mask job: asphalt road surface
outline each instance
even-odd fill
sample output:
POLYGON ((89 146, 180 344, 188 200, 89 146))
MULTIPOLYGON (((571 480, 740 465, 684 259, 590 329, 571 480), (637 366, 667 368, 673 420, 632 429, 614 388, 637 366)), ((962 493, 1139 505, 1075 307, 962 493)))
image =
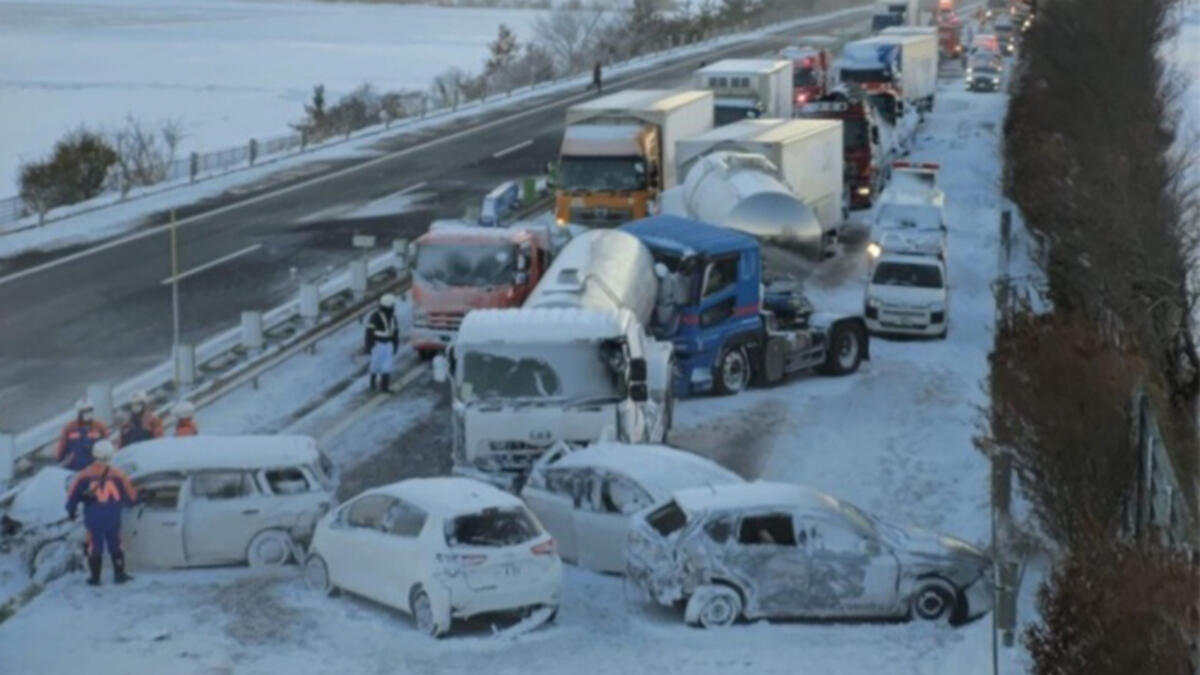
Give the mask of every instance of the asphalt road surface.
MULTIPOLYGON (((293 296, 300 278, 312 277, 344 264, 357 253, 350 246, 352 234, 374 234, 382 247, 397 237, 416 238, 434 218, 457 217, 503 180, 536 173, 557 156, 566 106, 595 95, 580 91, 526 102, 438 128, 378 142, 382 156, 316 163, 277 174, 210 199, 178 209, 180 270, 200 270, 180 280, 181 330, 184 341, 194 343, 236 324, 241 310, 270 308, 293 296), (416 204, 402 213, 366 218, 339 218, 337 212, 397 193, 407 194, 416 204), (530 140, 517 151, 501 152, 530 140)), ((168 235, 163 231, 127 241, 119 239, 80 250, 63 250, 0 261, 0 431, 20 431, 64 410, 93 382, 117 383, 169 358, 172 326, 168 235)), ((684 59, 606 83, 606 92, 629 88, 670 88, 684 85, 701 60, 762 55, 810 36, 866 31, 866 16, 829 22, 748 45, 684 59)), ((143 223, 148 230, 165 222, 165 214, 155 214, 143 223)))

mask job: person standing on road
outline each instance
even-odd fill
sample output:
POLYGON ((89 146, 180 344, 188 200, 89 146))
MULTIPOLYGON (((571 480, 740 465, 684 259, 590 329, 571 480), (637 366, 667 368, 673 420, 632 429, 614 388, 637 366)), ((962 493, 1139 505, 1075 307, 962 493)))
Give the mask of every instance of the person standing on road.
POLYGON ((55 459, 63 466, 73 471, 79 471, 92 463, 94 444, 109 436, 109 429, 101 422, 94 419, 94 407, 88 400, 82 399, 75 404, 76 418, 67 423, 61 431, 55 459))
POLYGON ((129 417, 122 425, 119 433, 118 446, 123 448, 135 443, 164 436, 162 420, 148 407, 146 394, 141 391, 136 391, 131 395, 128 407, 129 417))
POLYGON ((176 419, 175 436, 180 437, 194 436, 198 434, 198 429, 194 420, 195 410, 193 404, 186 400, 178 403, 173 410, 173 414, 176 419))
POLYGON ((390 380, 395 356, 399 342, 398 324, 395 314, 396 297, 391 292, 380 297, 379 306, 368 316, 365 338, 365 348, 370 357, 369 371, 370 375, 370 388, 385 392, 390 392, 390 380))
POLYGON ((602 93, 602 65, 600 61, 596 61, 593 70, 592 84, 586 89, 590 90, 594 86, 598 93, 602 93))
POLYGON ((132 579, 125 573, 125 561, 120 544, 121 509, 136 503, 137 493, 127 475, 119 469, 108 464, 115 452, 113 444, 106 440, 96 442, 93 448, 94 461, 75 477, 69 488, 66 509, 71 520, 76 520, 78 506, 82 502, 84 510, 84 523, 87 530, 87 557, 89 572, 88 585, 99 586, 103 553, 107 550, 111 556, 114 583, 120 584, 132 579))

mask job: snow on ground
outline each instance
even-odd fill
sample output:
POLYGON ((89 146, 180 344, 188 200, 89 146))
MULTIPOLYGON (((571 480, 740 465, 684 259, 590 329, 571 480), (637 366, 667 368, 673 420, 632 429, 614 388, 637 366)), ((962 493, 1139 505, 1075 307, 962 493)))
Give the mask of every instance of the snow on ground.
POLYGON ((0 127, 5 129, 0 145, 0 195, 14 194, 18 162, 42 157, 62 134, 82 123, 111 129, 131 114, 150 123, 177 117, 184 125, 183 152, 208 152, 290 132, 288 123, 299 119, 315 84, 324 83, 328 103, 365 82, 385 90, 426 90, 433 78, 451 66, 477 72, 501 23, 507 24, 523 40, 531 35, 534 19, 545 12, 523 9, 445 8, 384 3, 371 4, 252 0, 1 0, 0 15, 0 127))
MULTIPOLYGON (((88 667, 97 673, 139 672, 336 673, 348 672, 475 673, 555 672, 583 666, 589 673, 800 673, 957 675, 989 671, 991 642, 989 618, 956 630, 917 623, 754 623, 712 633, 683 626, 679 613, 641 602, 620 578, 567 568, 562 609, 555 624, 515 638, 490 637, 488 625, 475 623, 438 642, 420 637, 401 614, 351 597, 326 598, 305 590, 294 569, 268 577, 243 569, 144 574, 130 587, 89 589, 76 576, 58 581, 0 629, 0 661, 18 672, 61 672, 78 663, 66 650, 28 648, 45 642, 46 626, 71 625, 76 645, 94 655, 88 667), (88 609, 112 604, 122 607, 118 613, 88 609)), ((997 269, 997 143, 1006 97, 963 93, 953 79, 945 84, 912 158, 942 162, 950 228, 951 330, 946 342, 872 341, 873 358, 858 375, 833 379, 812 377, 731 398, 707 398, 680 403, 674 442, 715 457, 746 474, 813 485, 895 519, 937 528, 981 543, 988 540, 987 463, 971 443, 986 400, 982 387, 992 340, 993 303, 989 285, 997 269)), ((813 284, 817 304, 854 309, 861 304, 861 259, 840 263, 851 284, 813 284)), ((329 350, 344 369, 354 341, 348 336, 343 347, 329 350)), ((261 397, 220 403, 230 410, 260 405, 261 397)), ((369 439, 380 423, 373 414, 366 431, 355 431, 369 439)), ((1002 653, 1006 663, 1021 656, 1017 650, 1002 653)))

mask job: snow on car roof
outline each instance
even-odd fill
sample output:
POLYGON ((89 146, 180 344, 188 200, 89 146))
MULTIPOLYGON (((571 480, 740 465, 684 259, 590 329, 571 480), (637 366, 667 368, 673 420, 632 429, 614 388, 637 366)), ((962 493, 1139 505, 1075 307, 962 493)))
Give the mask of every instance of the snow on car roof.
POLYGON ((673 498, 687 512, 733 509, 746 509, 760 507, 779 507, 816 509, 837 509, 840 503, 829 495, 808 487, 794 484, 761 481, 750 483, 732 484, 683 489, 675 492, 673 498))
POLYGON ((678 490, 707 485, 719 485, 745 482, 741 477, 713 461, 690 452, 660 445, 633 445, 618 443, 597 443, 568 453, 549 466, 553 468, 599 468, 628 476, 650 492, 655 501, 665 500, 678 490))
POLYGON ((144 441, 120 450, 112 462, 134 477, 163 472, 180 472, 215 469, 254 469, 306 465, 318 462, 318 450, 315 440, 309 436, 295 435, 255 435, 233 436, 200 435, 188 437, 168 437, 144 441))
POLYGON ((369 490, 366 494, 383 494, 395 497, 419 507, 434 516, 449 517, 474 512, 491 507, 508 507, 519 506, 523 503, 517 497, 480 481, 458 477, 433 477, 408 479, 369 490))
POLYGON ((548 308, 538 309, 515 308, 511 309, 477 309, 466 314, 455 340, 456 345, 499 343, 557 343, 582 340, 588 341, 618 337, 624 335, 627 327, 634 319, 633 314, 626 310, 612 311, 566 308, 548 308))

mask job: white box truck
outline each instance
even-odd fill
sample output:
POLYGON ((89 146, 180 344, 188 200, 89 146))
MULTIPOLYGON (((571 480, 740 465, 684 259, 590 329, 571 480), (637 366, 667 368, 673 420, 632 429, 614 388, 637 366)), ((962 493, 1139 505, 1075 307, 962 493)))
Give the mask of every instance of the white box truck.
POLYGON ((790 119, 786 120, 743 120, 678 142, 676 153, 679 164, 679 173, 687 181, 687 174, 704 156, 719 152, 749 153, 762 156, 778 169, 784 182, 795 196, 813 211, 824 232, 835 234, 844 219, 845 194, 844 187, 842 121, 830 119, 790 119))
POLYGON ((792 113, 793 63, 788 59, 726 59, 701 68, 694 73, 694 86, 698 89, 707 89, 713 91, 715 98, 715 125, 719 126, 748 118, 790 118, 792 113))
POLYGON ((901 34, 884 32, 876 36, 847 43, 838 62, 841 81, 864 88, 868 92, 892 90, 903 100, 922 110, 932 109, 937 83, 939 52, 937 34, 933 32, 911 35, 901 30, 901 34))
POLYGON ((676 184, 674 153, 676 141, 713 128, 713 93, 709 91, 626 90, 572 106, 566 112, 566 126, 560 153, 555 211, 559 226, 571 223, 596 226, 614 226, 650 215, 658 194, 676 184))
POLYGON ((887 28, 876 39, 888 44, 896 45, 899 50, 900 81, 896 85, 903 99, 912 103, 920 109, 927 111, 932 109, 937 87, 939 56, 939 45, 936 27, 910 27, 887 28))

